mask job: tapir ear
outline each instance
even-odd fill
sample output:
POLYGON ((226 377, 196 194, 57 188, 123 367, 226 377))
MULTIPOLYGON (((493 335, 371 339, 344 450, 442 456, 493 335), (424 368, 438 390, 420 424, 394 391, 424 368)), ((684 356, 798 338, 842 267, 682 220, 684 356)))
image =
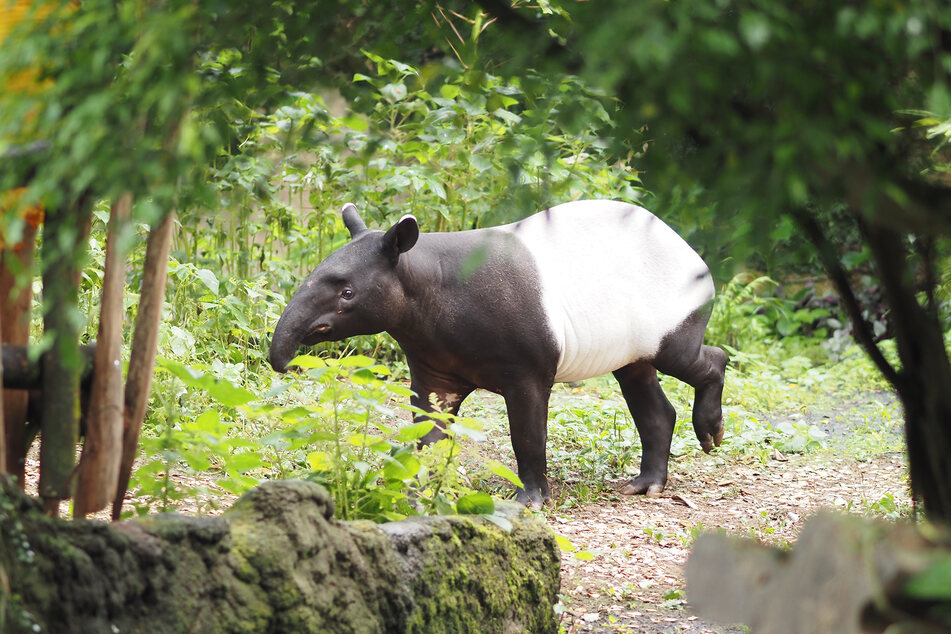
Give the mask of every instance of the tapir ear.
POLYGON ((351 203, 346 203, 342 209, 342 216, 344 223, 351 235, 352 240, 367 230, 367 226, 361 218, 355 205, 351 203))
POLYGON ((396 258, 399 254, 407 251, 415 245, 419 236, 419 228, 417 220, 413 215, 409 214, 403 216, 400 220, 385 233, 383 237, 383 249, 393 257, 396 258))

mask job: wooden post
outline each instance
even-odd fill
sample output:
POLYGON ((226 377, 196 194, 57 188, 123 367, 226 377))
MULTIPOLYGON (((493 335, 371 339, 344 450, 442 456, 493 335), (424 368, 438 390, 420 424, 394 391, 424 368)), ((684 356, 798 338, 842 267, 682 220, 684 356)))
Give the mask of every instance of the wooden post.
POLYGON ((156 354, 157 338, 165 292, 167 265, 175 214, 170 211, 157 227, 152 228, 148 242, 138 309, 134 331, 124 398, 124 414, 122 458, 119 470, 117 492, 113 503, 112 516, 115 521, 120 518, 123 500, 126 493, 137 448, 139 435, 148 401, 156 354))
MULTIPOLYGON (((43 214, 34 208, 28 212, 20 241, 15 244, 4 243, 0 258, 0 329, 0 339, 4 345, 24 346, 29 342, 30 326, 30 309, 33 297, 32 273, 37 227, 43 214)), ((18 486, 23 489, 25 458, 28 444, 26 430, 28 402, 28 392, 5 389, 2 394, 3 402, 2 410, 4 429, 0 437, 0 447, 5 447, 5 451, 0 451, 0 461, 5 460, 5 466, 0 471, 9 473, 16 478, 18 486)))
POLYGON ((120 244, 122 231, 127 224, 131 213, 132 195, 125 192, 112 205, 109 221, 96 352, 82 456, 78 468, 73 510, 74 517, 81 517, 104 508, 115 497, 123 442, 123 391, 121 354, 126 253, 120 244))
MULTIPOLYGON (((3 414, 3 402, 0 402, 0 474, 6 473, 6 451, 5 440, 6 432, 3 414)), ((8 587, 5 574, 0 579, 0 589, 4 589, 8 587)), ((2 364, 0 364, 0 387, 3 383, 3 379, 2 364)), ((0 329, 2 329, 2 311, 0 311, 0 329)), ((0 401, 3 401, 3 391, 0 389, 0 401)), ((2 347, 2 341, 0 341, 0 347, 2 347)), ((0 569, 0 573, 5 572, 0 569)))
POLYGON ((79 348, 79 319, 77 301, 80 265, 86 250, 92 203, 88 196, 80 196, 75 205, 47 210, 42 251, 44 304, 44 331, 51 340, 51 347, 43 355, 43 389, 39 492, 48 515, 57 516, 59 501, 69 497, 80 415, 79 382, 81 359, 79 348))

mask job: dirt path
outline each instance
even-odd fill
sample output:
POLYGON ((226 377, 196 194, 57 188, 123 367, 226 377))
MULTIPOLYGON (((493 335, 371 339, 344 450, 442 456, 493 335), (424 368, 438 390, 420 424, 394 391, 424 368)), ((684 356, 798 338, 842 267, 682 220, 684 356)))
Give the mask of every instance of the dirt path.
MULTIPOLYGON (((909 508, 905 456, 899 452, 873 453, 864 459, 855 458, 850 435, 869 420, 861 414, 863 404, 874 406, 882 401, 880 394, 862 398, 835 408, 825 413, 812 412, 808 417, 831 433, 827 450, 787 457, 775 451, 767 460, 741 455, 698 456, 672 462, 670 483, 661 498, 611 496, 607 500, 552 514, 549 521, 555 530, 594 556, 588 560, 564 553, 562 568, 562 628, 569 634, 588 632, 665 632, 730 633, 748 631, 741 626, 731 628, 705 622, 691 613, 686 597, 683 570, 693 539, 703 531, 718 530, 782 546, 793 544, 806 518, 822 508, 887 517, 909 508), (836 415, 841 410, 852 415, 836 415)), ((898 434, 897 424, 890 429, 875 429, 873 433, 898 434)))

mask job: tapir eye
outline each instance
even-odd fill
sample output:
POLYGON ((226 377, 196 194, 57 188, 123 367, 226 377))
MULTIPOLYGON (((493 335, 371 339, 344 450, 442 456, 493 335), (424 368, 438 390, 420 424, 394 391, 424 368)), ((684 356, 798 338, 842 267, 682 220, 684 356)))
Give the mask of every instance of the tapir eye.
POLYGON ((353 290, 350 288, 344 288, 341 293, 341 297, 348 300, 353 298, 354 294, 353 290))

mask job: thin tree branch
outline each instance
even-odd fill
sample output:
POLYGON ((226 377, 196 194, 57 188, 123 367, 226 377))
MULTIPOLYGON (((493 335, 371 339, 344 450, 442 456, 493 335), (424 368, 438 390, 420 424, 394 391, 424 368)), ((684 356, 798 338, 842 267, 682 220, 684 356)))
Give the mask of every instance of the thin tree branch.
POLYGON ((842 301, 853 327, 853 336, 866 352, 889 383, 898 388, 903 380, 902 375, 888 362, 875 342, 871 327, 862 315, 862 310, 849 282, 848 277, 839 260, 837 252, 822 230, 814 216, 803 208, 789 213, 795 222, 800 226, 807 238, 816 248, 821 262, 835 287, 842 301))
POLYGON ((935 250, 935 238, 932 236, 919 236, 918 241, 921 245, 920 250, 923 262, 925 279, 925 290, 927 298, 927 306, 929 314, 935 321, 939 320, 938 304, 935 293, 937 282, 935 250))

